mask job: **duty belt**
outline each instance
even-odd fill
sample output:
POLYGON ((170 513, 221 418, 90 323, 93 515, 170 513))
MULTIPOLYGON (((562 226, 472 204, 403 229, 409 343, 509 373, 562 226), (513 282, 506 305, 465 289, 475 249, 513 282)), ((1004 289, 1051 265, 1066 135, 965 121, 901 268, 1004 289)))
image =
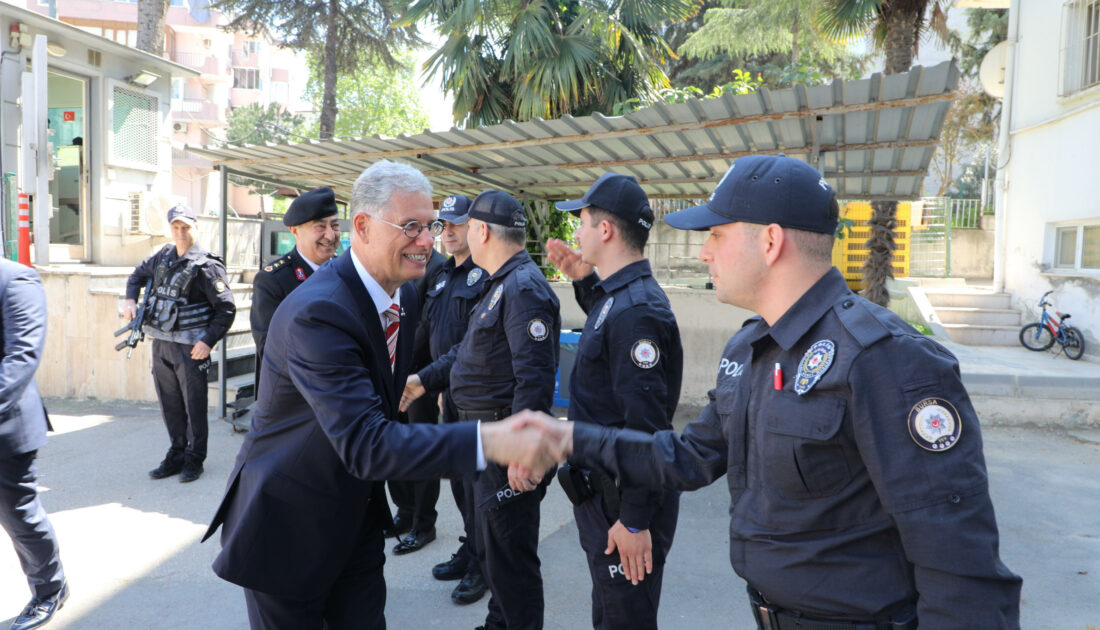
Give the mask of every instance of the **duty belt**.
POLYGON ((457 417, 459 421, 473 421, 478 420, 486 422, 498 421, 512 415, 511 408, 505 407, 479 410, 457 408, 457 417))
POLYGON ((915 613, 910 610, 908 615, 903 615, 905 621, 847 621, 815 619, 769 604, 759 592, 749 585, 748 592, 753 614, 760 630, 916 630, 918 626, 915 613))

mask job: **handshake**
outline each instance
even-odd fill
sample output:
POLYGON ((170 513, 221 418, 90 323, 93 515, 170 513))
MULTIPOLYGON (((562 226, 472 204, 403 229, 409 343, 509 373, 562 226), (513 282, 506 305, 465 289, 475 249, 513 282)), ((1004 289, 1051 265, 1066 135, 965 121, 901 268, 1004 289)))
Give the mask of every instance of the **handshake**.
MULTIPOLYGON (((571 422, 562 422, 545 413, 528 410, 524 410, 498 422, 482 423, 480 429, 482 447, 486 459, 509 467, 509 479, 511 487, 519 492, 533 489, 547 471, 553 472, 557 464, 565 460, 572 451, 573 426, 571 422)), ((408 378, 400 403, 400 411, 406 411, 410 403, 426 393, 417 374, 412 374, 408 378)))

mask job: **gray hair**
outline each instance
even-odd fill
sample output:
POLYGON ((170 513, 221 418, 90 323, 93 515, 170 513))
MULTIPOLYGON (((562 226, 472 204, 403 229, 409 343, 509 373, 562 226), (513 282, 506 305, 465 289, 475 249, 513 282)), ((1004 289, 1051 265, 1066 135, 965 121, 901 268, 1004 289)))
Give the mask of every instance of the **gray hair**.
POLYGON ((432 196, 432 186, 428 179, 417 169, 407 164, 384 160, 380 160, 364 170, 355 181, 349 202, 349 207, 353 216, 361 213, 376 217, 389 207, 392 195, 398 191, 410 193, 421 193, 432 196))
POLYGON ((522 247, 526 245, 526 230, 522 227, 512 227, 486 222, 486 224, 492 234, 503 242, 513 245, 517 245, 522 247))

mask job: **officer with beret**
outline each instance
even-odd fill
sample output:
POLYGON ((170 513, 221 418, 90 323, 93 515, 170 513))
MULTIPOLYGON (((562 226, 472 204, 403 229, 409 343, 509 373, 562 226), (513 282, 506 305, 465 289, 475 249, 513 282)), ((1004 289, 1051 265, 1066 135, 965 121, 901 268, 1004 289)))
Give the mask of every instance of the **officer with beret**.
POLYGON ((730 556, 734 570, 748 581, 751 606, 760 628, 869 629, 1018 629, 1021 580, 999 559, 999 537, 990 496, 979 422, 951 353, 889 311, 851 292, 830 259, 839 212, 832 187, 809 165, 785 156, 748 156, 735 161, 706 204, 671 214, 665 220, 676 229, 710 230, 700 258, 709 265, 718 300, 757 312, 726 345, 708 407, 679 436, 668 430, 651 435, 542 419, 548 446, 574 463, 601 469, 630 485, 687 489, 702 487, 725 475, 731 497, 730 556))
MULTIPOLYGON (((679 397, 683 364, 679 331, 667 297, 654 278, 643 251, 655 218, 645 193, 633 177, 608 172, 599 178, 581 199, 558 203, 556 208, 580 216, 576 237, 582 251, 577 252, 556 238, 546 243, 551 261, 572 279, 577 301, 588 316, 580 340, 570 382, 569 420, 605 426, 630 428, 648 433, 670 429, 679 397)), ((665 558, 671 546, 678 516, 679 491, 617 485, 601 472, 565 465, 557 474, 574 506, 581 545, 587 556, 593 584, 592 605, 593 627, 600 630, 641 630, 656 627, 665 558)))
MULTIPOLYGON (((454 195, 443 200, 438 218, 444 223, 443 245, 451 256, 437 272, 429 278, 427 296, 420 323, 428 329, 431 360, 436 360, 461 341, 468 327, 470 311, 483 293, 487 273, 473 262, 468 241, 470 199, 463 195, 454 195)), ((433 567, 432 574, 438 580, 461 580, 451 593, 452 601, 463 606, 480 600, 487 590, 476 550, 476 525, 473 508, 473 474, 450 479, 452 494, 463 520, 465 535, 458 550, 451 559, 433 567)), ((442 391, 442 418, 444 423, 458 422, 457 412, 449 388, 442 391)), ((430 397, 415 400, 410 407, 410 414, 418 403, 430 397)))
MULTIPOLYGON (((485 292, 470 314, 470 323, 462 341, 441 358, 409 377, 402 405, 424 393, 449 387, 459 421, 495 422, 522 408, 547 412, 551 409, 558 358, 560 323, 559 302, 539 268, 525 250, 527 217, 518 200, 505 192, 489 190, 478 195, 470 206, 468 240, 473 261, 487 273, 485 292)), ((540 504, 551 477, 543 470, 521 476, 518 468, 490 464, 474 481, 474 502, 482 566, 491 594, 486 630, 542 629, 544 604, 538 547, 540 504)))
POLYGON ((152 340, 153 374, 156 391, 170 440, 170 447, 163 461, 148 474, 153 479, 160 479, 181 473, 180 481, 186 483, 200 478, 207 453, 208 419, 208 396, 207 373, 211 349, 228 331, 235 317, 235 303, 229 287, 224 263, 221 258, 201 247, 195 240, 196 214, 190 207, 181 204, 171 208, 167 214, 174 243, 168 244, 138 265, 128 279, 123 314, 128 321, 137 315, 136 299, 142 287, 152 278, 152 293, 142 329, 152 340))
POLYGON ((321 187, 304 193, 293 200, 283 218, 283 222, 295 237, 295 247, 289 253, 262 268, 254 277, 250 321, 256 356, 255 391, 259 393, 259 383, 264 347, 270 322, 278 305, 296 288, 324 263, 335 255, 340 236, 338 211, 333 190, 328 187, 321 187))

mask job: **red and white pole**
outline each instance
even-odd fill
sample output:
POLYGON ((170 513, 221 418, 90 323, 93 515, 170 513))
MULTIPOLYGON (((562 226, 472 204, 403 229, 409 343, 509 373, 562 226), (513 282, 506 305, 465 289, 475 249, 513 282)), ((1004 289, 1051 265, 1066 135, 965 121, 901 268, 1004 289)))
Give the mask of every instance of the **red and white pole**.
POLYGON ((29 194, 20 192, 18 196, 18 241, 17 258, 18 262, 32 267, 30 260, 30 225, 29 202, 29 194))

